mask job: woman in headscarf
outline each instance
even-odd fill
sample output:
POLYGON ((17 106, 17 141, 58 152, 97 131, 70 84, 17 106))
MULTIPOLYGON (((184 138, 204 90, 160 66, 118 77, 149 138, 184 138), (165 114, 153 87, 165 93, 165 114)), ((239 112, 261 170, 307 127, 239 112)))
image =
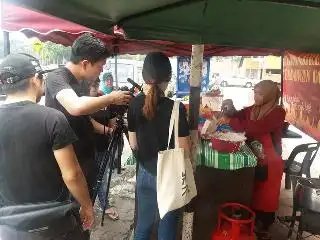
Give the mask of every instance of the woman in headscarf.
POLYGON ((285 118, 285 110, 279 105, 280 91, 276 83, 268 79, 257 84, 254 88, 254 98, 255 102, 253 106, 236 111, 231 100, 225 100, 222 106, 226 115, 230 118, 230 125, 234 131, 241 132, 245 132, 249 141, 256 141, 260 142, 263 148, 263 153, 258 158, 258 164, 265 167, 265 179, 261 180, 256 179, 253 195, 252 204, 252 208, 256 211, 257 233, 258 239, 270 239, 268 231, 275 219, 275 213, 278 208, 281 183, 283 172, 283 161, 281 157, 282 151, 281 142, 282 134, 282 130, 285 118))
POLYGON ((113 90, 113 77, 111 72, 105 72, 102 77, 102 81, 100 81, 100 85, 99 88, 101 92, 102 90, 103 94, 108 94, 112 92, 113 90))

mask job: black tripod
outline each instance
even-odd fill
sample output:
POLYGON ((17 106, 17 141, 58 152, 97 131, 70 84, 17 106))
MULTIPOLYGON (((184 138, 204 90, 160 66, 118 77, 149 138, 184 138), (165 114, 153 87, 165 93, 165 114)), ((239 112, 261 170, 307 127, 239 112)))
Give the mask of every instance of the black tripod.
MULTIPOLYGON (((96 184, 93 196, 93 203, 97 196, 99 190, 103 182, 103 179, 108 166, 110 170, 107 176, 107 187, 106 192, 105 199, 108 199, 112 174, 114 169, 117 168, 117 173, 120 174, 121 172, 121 158, 123 150, 124 144, 123 133, 128 139, 128 130, 124 122, 124 113, 119 113, 116 117, 116 125, 114 130, 112 134, 111 140, 108 146, 107 151, 105 151, 100 162, 99 170, 96 184)), ((107 203, 103 207, 103 211, 101 223, 101 226, 103 226, 106 208, 107 208, 107 203)))
MULTIPOLYGON (((116 125, 114 130, 112 134, 112 137, 107 149, 104 153, 100 162, 96 185, 94 190, 93 197, 93 201, 94 203, 96 198, 99 190, 103 182, 102 182, 108 165, 110 170, 109 172, 106 192, 105 199, 108 199, 112 175, 114 168, 117 168, 117 173, 121 175, 121 158, 123 150, 124 144, 123 134, 125 134, 129 142, 128 130, 125 124, 124 120, 124 116, 127 110, 127 106, 116 106, 111 106, 111 110, 115 107, 116 117, 116 125)), ((132 86, 131 90, 126 87, 120 90, 130 91, 133 96, 134 90, 136 87, 140 91, 142 91, 142 87, 135 83, 132 79, 128 78, 127 80, 132 86)), ((103 210, 101 222, 101 226, 103 226, 107 205, 106 204, 103 206, 103 210)))

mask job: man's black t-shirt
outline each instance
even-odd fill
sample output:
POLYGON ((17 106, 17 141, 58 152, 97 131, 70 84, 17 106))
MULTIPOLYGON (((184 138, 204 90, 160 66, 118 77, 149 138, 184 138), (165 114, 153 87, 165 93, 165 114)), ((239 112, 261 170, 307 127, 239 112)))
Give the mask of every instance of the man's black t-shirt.
MULTIPOLYGON (((174 101, 162 96, 159 100, 155 119, 148 121, 144 116, 142 110, 144 104, 145 96, 144 94, 140 94, 132 100, 129 105, 128 116, 128 130, 131 132, 136 132, 138 148, 137 156, 139 161, 147 170, 153 174, 156 174, 157 158, 159 151, 164 151, 167 147, 168 141, 169 127, 172 109, 173 107, 174 101)), ((186 111, 184 106, 180 103, 179 114, 179 137, 184 137, 189 136, 189 126, 186 117, 186 111)), ((172 136, 170 148, 174 148, 174 136, 172 136)))
POLYGON ((60 171, 54 156, 53 151, 63 148, 77 140, 76 136, 67 121, 64 115, 59 111, 36 104, 29 101, 0 105, 0 201, 0 205, 6 205, 30 203, 44 202, 53 200, 62 201, 66 200, 69 194, 63 182, 60 171))
POLYGON ((85 81, 78 81, 72 73, 66 67, 61 67, 52 72, 48 74, 46 81, 45 94, 45 106, 53 108, 59 110, 64 113, 68 120, 72 128, 76 134, 79 140, 76 142, 74 144, 75 151, 79 161, 82 166, 83 167, 91 163, 94 156, 94 136, 93 127, 89 116, 73 116, 67 112, 65 108, 60 104, 56 98, 56 96, 61 90, 66 89, 73 89, 78 96, 88 96, 89 88, 85 81))

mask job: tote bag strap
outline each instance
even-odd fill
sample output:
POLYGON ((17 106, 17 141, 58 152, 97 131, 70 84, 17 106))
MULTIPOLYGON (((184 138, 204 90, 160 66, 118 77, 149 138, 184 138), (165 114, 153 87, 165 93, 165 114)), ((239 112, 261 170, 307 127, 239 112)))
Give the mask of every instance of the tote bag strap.
POLYGON ((179 101, 175 101, 173 106, 171 115, 169 128, 168 141, 167 149, 169 149, 171 137, 172 137, 173 130, 174 128, 175 134, 175 147, 178 147, 179 145, 179 139, 178 135, 179 131, 179 107, 180 103, 179 101))
POLYGON ((180 103, 181 102, 177 101, 174 103, 176 104, 175 107, 175 120, 174 124, 175 140, 175 148, 179 148, 179 109, 180 103))

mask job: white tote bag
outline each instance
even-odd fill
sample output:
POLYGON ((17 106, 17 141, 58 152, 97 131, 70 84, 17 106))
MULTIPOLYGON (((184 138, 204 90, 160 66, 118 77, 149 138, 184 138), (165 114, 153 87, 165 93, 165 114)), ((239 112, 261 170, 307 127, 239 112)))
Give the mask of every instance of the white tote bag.
POLYGON ((189 158, 185 157, 183 148, 179 148, 178 136, 179 128, 179 102, 175 102, 173 108, 170 121, 168 143, 167 149, 158 153, 157 174, 157 199, 160 217, 161 219, 169 212, 181 208, 190 202, 197 194, 192 165, 189 158), (175 149, 169 149, 172 133, 174 128, 175 144, 175 149))

